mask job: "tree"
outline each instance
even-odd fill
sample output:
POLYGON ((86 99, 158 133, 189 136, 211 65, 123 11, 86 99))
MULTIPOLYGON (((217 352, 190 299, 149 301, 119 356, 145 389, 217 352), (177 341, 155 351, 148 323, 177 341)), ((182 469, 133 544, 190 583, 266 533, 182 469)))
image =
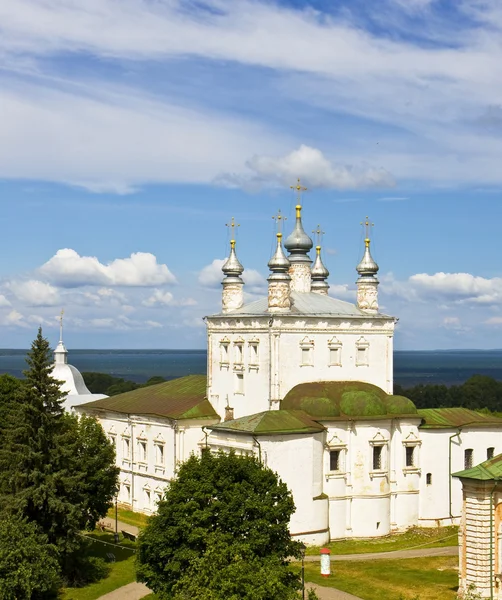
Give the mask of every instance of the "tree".
POLYGON ((300 557, 301 544, 291 540, 288 526, 290 517, 294 511, 293 499, 287 487, 270 469, 266 468, 254 457, 238 457, 233 453, 216 455, 204 450, 201 457, 192 456, 180 467, 177 479, 173 481, 159 505, 157 515, 150 518, 148 526, 139 537, 137 576, 158 594, 161 599, 189 600, 285 600, 296 598, 300 583, 298 577, 289 569, 287 557, 300 557))
POLYGON ((25 373, 26 379, 9 411, 9 417, 0 446, 0 510, 37 524, 41 532, 47 536, 48 543, 56 547, 63 572, 70 577, 75 569, 75 557, 80 557, 85 543, 80 534, 81 529, 94 527, 96 520, 105 515, 116 491, 118 470, 115 466, 114 450, 99 424, 89 417, 79 418, 63 411, 63 398, 58 381, 52 377, 52 357, 48 342, 40 329, 27 358, 29 368, 25 373))
POLYGON ((56 598, 58 589, 60 585, 59 572, 59 567, 54 546, 47 544, 47 536, 39 533, 35 524, 27 522, 17 518, 3 516, 0 522, 0 599, 5 600, 30 600, 36 598, 56 598))

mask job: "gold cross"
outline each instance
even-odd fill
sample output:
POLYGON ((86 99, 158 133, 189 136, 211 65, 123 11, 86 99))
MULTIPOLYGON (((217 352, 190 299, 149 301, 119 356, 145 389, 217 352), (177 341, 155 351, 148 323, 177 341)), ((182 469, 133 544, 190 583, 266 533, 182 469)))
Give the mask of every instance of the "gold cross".
POLYGON ((325 232, 321 230, 320 225, 318 225, 316 230, 313 230, 312 233, 316 234, 317 238, 317 245, 319 246, 321 245, 322 237, 325 233, 325 232))
POLYGON ((301 202, 301 196, 302 192, 307 191, 307 187, 302 186, 300 180, 300 178, 297 179, 297 184, 289 187, 297 191, 297 201, 299 205, 301 202))
POLYGON ((62 341, 63 325, 63 321, 64 309, 61 309, 61 311, 60 316, 58 320, 60 321, 60 341, 62 341))
POLYGON ((277 226, 277 233, 282 235, 282 226, 283 222, 287 220, 287 219, 288 218, 283 216, 280 209, 279 208, 277 215, 272 216, 272 219, 276 222, 277 226))
POLYGON ((231 241, 235 242, 235 229, 236 227, 240 227, 240 224, 236 224, 235 221, 235 220, 233 216, 231 219, 231 222, 226 224, 226 226, 231 228, 231 237, 232 237, 231 241))
POLYGON ((369 217, 367 216, 366 215, 365 222, 361 222, 361 225, 364 226, 365 230, 365 240, 367 246, 370 239, 370 233, 371 229, 374 225, 374 223, 370 223, 369 221, 369 217))

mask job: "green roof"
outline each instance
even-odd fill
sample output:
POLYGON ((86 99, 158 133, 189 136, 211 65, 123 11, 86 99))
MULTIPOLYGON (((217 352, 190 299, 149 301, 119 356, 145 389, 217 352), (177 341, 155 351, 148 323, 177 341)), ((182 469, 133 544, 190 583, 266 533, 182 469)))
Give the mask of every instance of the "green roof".
POLYGON ((210 427, 211 429, 229 431, 239 433, 246 433, 255 435, 278 434, 306 434, 324 431, 324 427, 309 417, 304 411, 288 410, 273 410, 259 413, 224 422, 210 427))
POLYGON ((502 426, 502 419, 492 415, 488 415, 469 409, 459 407, 456 408, 419 409, 418 414, 422 417, 423 421, 421 428, 426 429, 455 428, 465 426, 484 426, 494 424, 502 426))
POLYGON ((472 479, 484 481, 493 480, 502 478, 502 453, 472 468, 452 474, 453 477, 472 479))
POLYGON ((417 416, 417 410, 412 401, 402 396, 389 395, 375 385, 363 382, 345 381, 325 381, 321 382, 311 382, 299 384, 290 390, 281 402, 281 408, 289 410, 303 410, 311 416, 316 418, 340 420, 350 418, 389 418, 397 416, 417 416))
POLYGON ((85 408, 110 411, 129 414, 150 414, 175 419, 220 419, 206 396, 206 390, 207 380, 205 375, 191 375, 155 385, 145 387, 121 394, 80 405, 85 408))

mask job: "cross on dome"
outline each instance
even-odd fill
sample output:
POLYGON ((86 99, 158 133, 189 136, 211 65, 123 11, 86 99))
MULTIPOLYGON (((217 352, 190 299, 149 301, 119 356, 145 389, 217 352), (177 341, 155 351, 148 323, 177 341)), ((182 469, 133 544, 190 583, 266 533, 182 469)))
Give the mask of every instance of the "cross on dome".
POLYGON ((277 226, 277 235, 280 235, 282 238, 282 234, 283 222, 287 220, 287 219, 288 218, 283 216, 280 209, 279 208, 277 215, 272 216, 272 218, 275 222, 277 226))
POLYGON ((235 220, 233 216, 232 217, 230 223, 227 223, 226 226, 227 227, 231 228, 231 244, 235 245, 235 229, 236 227, 240 227, 240 224, 235 223, 235 220))

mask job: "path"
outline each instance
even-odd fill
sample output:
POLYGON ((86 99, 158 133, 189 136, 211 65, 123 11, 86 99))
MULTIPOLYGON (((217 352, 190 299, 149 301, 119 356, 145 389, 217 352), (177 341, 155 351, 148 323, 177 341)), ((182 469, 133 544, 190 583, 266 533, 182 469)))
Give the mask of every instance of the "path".
MULTIPOLYGON (((137 526, 130 525, 119 520, 117 523, 118 532, 120 533, 123 530, 128 532, 137 536, 140 530, 137 526)), ((100 520, 105 526, 109 530, 115 533, 115 518, 106 517, 100 520)))
POLYGON ((139 600, 152 592, 147 588, 147 586, 141 583, 134 582, 119 588, 111 592, 100 597, 98 600, 139 600))
MULTIPOLYGON (((331 561, 346 561, 377 560, 386 559, 390 560, 397 559, 404 559, 424 557, 447 556, 453 556, 458 555, 458 546, 445 547, 424 549, 399 550, 395 551, 359 554, 339 555, 331 555, 331 561)), ((320 562, 320 556, 305 556, 305 562, 320 562)))

